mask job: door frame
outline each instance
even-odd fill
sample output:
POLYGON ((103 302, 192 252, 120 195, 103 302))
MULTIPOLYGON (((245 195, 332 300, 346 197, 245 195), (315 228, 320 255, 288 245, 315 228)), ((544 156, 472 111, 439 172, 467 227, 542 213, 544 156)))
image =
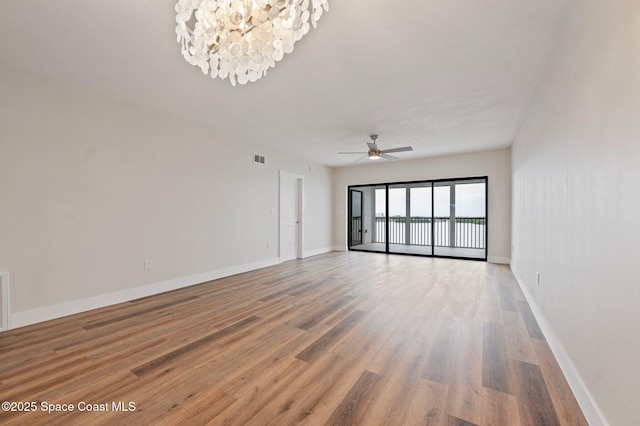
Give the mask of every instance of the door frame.
MULTIPOLYGON (((359 188, 384 187, 386 196, 385 203, 386 216, 385 225, 385 251, 362 249, 357 246, 352 247, 349 240, 350 236, 349 231, 347 233, 347 250, 377 253, 429 257, 463 259, 481 261, 488 261, 489 245, 489 176, 471 176, 469 177, 463 177, 440 179, 432 179, 396 182, 363 184, 351 185, 347 185, 347 203, 350 204, 351 200, 349 196, 350 192, 359 188), (451 256, 449 255, 436 254, 435 249, 435 199, 434 189, 438 183, 446 183, 453 184, 472 181, 484 181, 485 187, 484 195, 485 201, 485 205, 484 218, 485 222, 484 239, 484 257, 451 256), (390 252, 389 223, 389 190, 391 186, 402 185, 424 184, 426 183, 431 184, 432 191, 431 198, 431 254, 420 254, 397 252, 390 252)), ((350 219, 350 207, 348 206, 346 210, 347 214, 347 226, 350 219)))
POLYGON ((362 191, 355 189, 348 189, 348 197, 350 197, 347 202, 348 206, 348 235, 347 241, 348 247, 352 247, 353 227, 353 212, 352 205, 353 201, 352 197, 354 193, 358 193, 360 197, 360 207, 361 211, 360 220, 360 239, 359 243, 362 244, 363 240, 363 231, 362 233, 364 217, 363 212, 363 204, 362 206, 363 195, 362 191))
POLYGON ((278 254, 279 258, 282 258, 283 246, 283 212, 282 185, 284 179, 295 179, 297 182, 297 194, 296 192, 298 215, 297 231, 296 252, 296 258, 299 259, 303 258, 304 249, 303 245, 304 241, 304 190, 304 176, 299 174, 294 173, 283 170, 279 170, 279 235, 278 254))

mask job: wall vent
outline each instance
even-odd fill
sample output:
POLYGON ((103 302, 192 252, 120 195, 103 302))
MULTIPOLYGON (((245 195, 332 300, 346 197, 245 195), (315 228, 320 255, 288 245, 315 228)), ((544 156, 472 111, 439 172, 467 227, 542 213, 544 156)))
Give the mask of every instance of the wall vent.
POLYGON ((254 162, 257 163, 261 164, 265 164, 265 157, 257 154, 254 154, 254 162))
POLYGON ((9 329, 9 273, 4 272, 0 272, 0 331, 5 331, 9 329))

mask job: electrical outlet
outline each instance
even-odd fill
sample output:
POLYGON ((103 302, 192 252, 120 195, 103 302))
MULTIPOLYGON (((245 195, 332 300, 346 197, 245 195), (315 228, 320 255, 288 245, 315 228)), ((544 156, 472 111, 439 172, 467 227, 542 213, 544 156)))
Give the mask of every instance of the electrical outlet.
POLYGON ((144 269, 147 270, 152 270, 153 268, 153 261, 150 259, 148 259, 144 261, 144 269))

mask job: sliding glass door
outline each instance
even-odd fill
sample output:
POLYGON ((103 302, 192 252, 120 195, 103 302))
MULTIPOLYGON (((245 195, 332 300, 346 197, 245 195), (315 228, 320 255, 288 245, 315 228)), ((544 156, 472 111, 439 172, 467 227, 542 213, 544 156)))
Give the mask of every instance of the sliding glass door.
POLYGON ((389 253, 427 255, 433 255, 433 250, 431 234, 432 186, 431 182, 421 183, 395 184, 389 186, 389 253))
POLYGON ((349 249, 399 254, 464 258, 487 260, 487 177, 473 178, 396 183, 349 187, 349 249))
POLYGON ((357 246, 362 244, 362 230, 363 232, 362 223, 362 191, 354 190, 350 192, 351 196, 351 229, 350 231, 351 245, 357 246))
POLYGON ((467 180, 437 181, 434 185, 434 219, 436 237, 434 247, 434 254, 440 256, 486 259, 486 179, 471 179, 467 180))
POLYGON ((350 249, 380 252, 386 252, 386 185, 372 185, 370 186, 360 186, 349 190, 349 210, 348 231, 349 239, 348 243, 350 249))

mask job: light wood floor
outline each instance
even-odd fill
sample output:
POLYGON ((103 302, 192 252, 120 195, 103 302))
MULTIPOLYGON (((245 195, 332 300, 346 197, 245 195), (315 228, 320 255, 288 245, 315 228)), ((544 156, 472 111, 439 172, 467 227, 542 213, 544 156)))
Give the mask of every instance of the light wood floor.
POLYGON ((580 410, 508 267, 481 262, 348 252, 332 253, 281 265, 0 334, 0 401, 38 402, 37 412, 0 412, 0 424, 181 424, 286 425, 300 423, 311 425, 337 424, 370 425, 587 425, 580 410), (39 410, 42 403, 73 403, 77 411, 48 414, 39 410), (109 412, 78 412, 79 402, 109 404, 109 412), (112 402, 135 402, 135 411, 113 411, 112 402))

